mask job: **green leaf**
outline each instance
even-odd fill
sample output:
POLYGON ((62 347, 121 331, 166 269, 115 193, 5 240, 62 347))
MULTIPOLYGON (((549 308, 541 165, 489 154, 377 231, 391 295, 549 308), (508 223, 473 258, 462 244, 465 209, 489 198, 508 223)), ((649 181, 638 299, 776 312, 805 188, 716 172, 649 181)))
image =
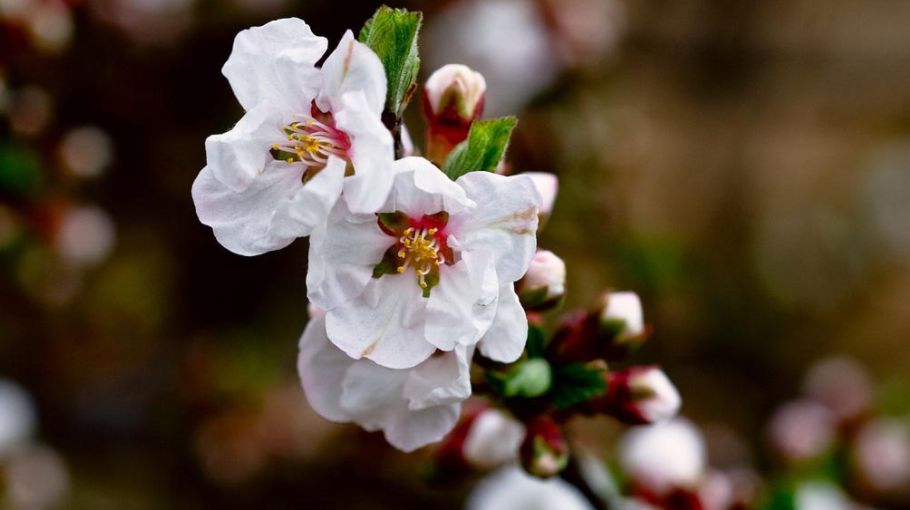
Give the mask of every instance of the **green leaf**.
POLYGON ((606 390, 603 368, 591 367, 581 363, 574 363, 557 368, 554 372, 554 380, 551 395, 554 406, 560 409, 568 408, 602 395, 606 390))
POLYGON ((503 159, 513 130, 518 121, 513 115, 500 118, 474 122, 471 127, 467 139, 454 148, 444 164, 443 171, 453 180, 471 171, 494 171, 503 159))
POLYGON ((527 341, 527 348, 528 358, 540 358, 544 357, 545 341, 545 336, 543 330, 537 326, 529 325, 527 341))
POLYGON ((422 13, 400 9, 394 9, 383 5, 363 27, 359 35, 359 40, 368 46, 377 54, 385 69, 388 86, 385 110, 399 117, 405 108, 416 85, 416 80, 420 62, 418 51, 418 36, 422 21, 422 13))

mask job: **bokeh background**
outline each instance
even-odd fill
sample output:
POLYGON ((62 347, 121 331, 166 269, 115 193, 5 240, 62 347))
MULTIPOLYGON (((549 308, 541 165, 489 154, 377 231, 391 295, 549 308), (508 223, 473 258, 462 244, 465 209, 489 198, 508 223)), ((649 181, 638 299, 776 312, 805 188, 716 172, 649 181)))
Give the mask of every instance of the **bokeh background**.
MULTIPOLYGON (((422 77, 447 62, 463 62, 483 72, 489 84, 487 115, 517 114, 521 117, 510 151, 512 171, 551 171, 560 178, 560 196, 539 244, 564 257, 569 268, 568 308, 586 305, 607 287, 639 291, 655 335, 635 360, 662 364, 684 395, 684 412, 720 440, 720 458, 746 459, 765 472, 776 467, 766 447, 768 419, 779 404, 799 393, 801 376, 813 360, 846 354, 868 368, 879 410, 897 416, 910 414, 910 146, 910 3, 902 0, 632 0, 413 0, 388 4, 425 11, 422 77)), ((333 45, 347 28, 358 29, 379 4, 371 1, 219 0, 0 0, 0 375, 26 390, 34 420, 0 419, 31 431, 32 445, 5 460, 3 503, 10 508, 146 509, 167 508, 459 508, 466 487, 427 487, 427 455, 403 456, 374 435, 328 423, 308 408, 295 374, 297 341, 306 321, 306 240, 259 258, 242 258, 223 250, 195 216, 189 187, 204 162, 203 140, 228 129, 242 113, 220 71, 238 30, 284 16, 301 16, 333 45)), ((577 426, 578 437, 606 456, 620 427, 597 419, 577 426)), ((419 147, 424 127, 416 102, 406 118, 419 147)))

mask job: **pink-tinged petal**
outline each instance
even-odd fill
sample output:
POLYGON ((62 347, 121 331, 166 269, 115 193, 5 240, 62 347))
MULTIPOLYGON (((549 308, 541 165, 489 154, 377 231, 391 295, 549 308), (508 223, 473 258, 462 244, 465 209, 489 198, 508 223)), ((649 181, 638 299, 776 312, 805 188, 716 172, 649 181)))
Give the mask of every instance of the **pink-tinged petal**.
POLYGON ((367 46, 357 41, 349 29, 344 35, 336 48, 328 57, 322 67, 322 87, 317 100, 318 106, 324 111, 337 112, 344 107, 343 98, 346 94, 356 91, 364 94, 366 110, 378 119, 383 110, 386 97, 387 82, 383 65, 377 55, 367 46))
POLYGON ((540 213, 547 217, 552 211, 558 191, 559 186, 557 176, 551 173, 539 172, 523 172, 521 175, 531 178, 534 183, 537 190, 541 197, 541 206, 540 213))
POLYGON ((528 325, 527 318, 511 283, 506 283, 500 289, 498 306, 494 321, 478 345, 480 352, 485 356, 495 361, 505 363, 515 362, 521 355, 527 341, 528 325))
POLYGON ((304 392, 312 408, 326 419, 337 422, 350 422, 350 416, 341 405, 342 397, 342 383, 348 369, 356 362, 330 343, 326 334, 324 317, 318 317, 310 320, 305 329, 299 343, 298 370, 304 392))
POLYGON ((393 190, 383 210, 388 211, 403 211, 413 218, 446 210, 451 216, 475 204, 466 195, 463 189, 447 177, 429 161, 420 157, 407 157, 394 162, 392 166, 394 175, 393 190))
POLYGON ((261 26, 243 30, 235 37, 232 52, 222 69, 240 103, 248 111, 265 100, 280 106, 309 104, 319 90, 321 77, 315 65, 328 48, 326 38, 316 37, 304 21, 296 18, 287 18, 273 21, 261 26))
POLYGON ((209 136, 205 143, 207 164, 215 178, 234 191, 242 193, 273 159, 269 151, 274 142, 284 138, 281 128, 283 117, 280 111, 271 104, 263 103, 247 112, 233 128, 225 133, 209 136))
POLYGON ((458 403, 470 397, 471 393, 470 369, 471 357, 473 353, 473 346, 457 346, 453 352, 438 353, 409 371, 409 375, 404 383, 403 392, 404 398, 408 400, 408 409, 413 410, 419 410, 441 405, 458 403))
POLYGON ((284 203, 291 201, 303 185, 301 181, 302 169, 274 162, 244 190, 238 193, 228 187, 216 178, 209 167, 203 169, 193 184, 192 193, 198 217, 202 223, 211 227, 219 243, 229 250, 240 255, 251 256, 283 248, 292 242, 296 236, 284 225, 276 229, 275 221, 276 211, 284 203))
POLYGON ((536 250, 536 233, 541 199, 531 179, 522 175, 508 177, 487 172, 469 172, 456 181, 465 191, 468 198, 476 202, 477 207, 470 210, 469 214, 460 215, 450 220, 466 250, 487 249, 496 255, 496 270, 501 282, 514 282, 524 275, 536 250))
POLYGON ((342 108, 335 113, 336 126, 347 134, 352 144, 348 153, 355 171, 354 175, 346 179, 344 196, 350 210, 361 213, 373 213, 379 210, 386 201, 392 186, 394 171, 391 165, 394 158, 393 140, 390 133, 382 123, 379 116, 369 111, 365 94, 360 91, 346 93, 342 99, 342 108))
POLYGON ((310 301, 327 310, 331 309, 349 300, 359 297, 372 280, 373 269, 381 260, 385 251, 396 241, 391 237, 386 235, 378 228, 375 214, 353 214, 348 211, 343 201, 339 201, 329 215, 328 224, 313 231, 310 238, 307 280, 308 297, 310 301))
POLYGON ((457 345, 472 345, 479 341, 490 326, 496 311, 496 298, 499 291, 492 257, 488 252, 479 251, 475 252, 463 252, 459 262, 451 266, 441 266, 439 284, 433 287, 427 300, 425 335, 428 341, 440 349, 450 351, 457 345))
POLYGON ((361 295, 327 311, 327 329, 330 340, 354 359, 365 357, 385 367, 397 369, 410 368, 425 360, 435 351, 435 347, 424 339, 423 326, 426 301, 422 296, 422 292, 415 279, 404 275, 391 275, 372 280, 361 295))

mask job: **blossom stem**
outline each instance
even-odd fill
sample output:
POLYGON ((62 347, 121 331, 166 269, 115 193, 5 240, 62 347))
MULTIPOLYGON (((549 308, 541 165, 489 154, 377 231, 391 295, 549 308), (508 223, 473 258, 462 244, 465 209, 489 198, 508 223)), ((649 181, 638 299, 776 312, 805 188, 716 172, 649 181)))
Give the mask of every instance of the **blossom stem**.
POLYGON ((396 160, 402 158, 404 155, 404 148, 402 140, 401 127, 401 117, 390 111, 384 111, 382 114, 381 119, 383 123, 392 135, 394 143, 394 156, 396 160))

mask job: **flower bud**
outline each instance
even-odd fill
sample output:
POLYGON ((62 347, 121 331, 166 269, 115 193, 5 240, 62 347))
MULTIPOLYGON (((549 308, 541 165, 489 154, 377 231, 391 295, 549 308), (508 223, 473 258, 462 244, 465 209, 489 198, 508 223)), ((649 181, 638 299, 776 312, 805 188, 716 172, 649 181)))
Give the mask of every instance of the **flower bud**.
POLYGON ((545 415, 536 417, 528 423, 525 437, 520 449, 520 454, 522 465, 529 474, 542 478, 548 478, 556 475, 562 471, 568 463, 569 457, 569 445, 559 425, 550 417, 545 415))
POLYGON ((830 449, 834 441, 836 432, 836 418, 829 409, 813 400, 803 399, 785 404, 776 411, 770 422, 768 432, 771 445, 784 460, 791 463, 799 463, 818 458, 830 449))
POLYGON ((640 300, 634 292, 607 292, 602 296, 594 307, 586 313, 577 313, 569 317, 556 332, 551 343, 551 350, 554 357, 564 362, 584 362, 599 358, 609 361, 621 360, 640 347, 647 339, 648 328, 644 324, 640 300))
POLYGON ((681 405, 681 398, 676 388, 662 370, 653 366, 640 366, 606 374, 607 391, 603 396, 588 402, 585 407, 588 412, 608 414, 628 424, 649 424, 664 421, 675 416, 681 405))
POLYGON ((910 488, 910 428, 899 420, 880 418, 865 423, 857 434, 851 457, 856 472, 865 486, 877 493, 908 492, 910 488))
POLYGON ((695 489, 705 470, 706 454, 704 441, 698 429, 686 419, 678 418, 661 424, 631 429, 621 438, 618 445, 620 466, 634 485, 654 494, 665 495, 676 489, 686 488, 695 489))
POLYGON ((548 250, 538 250, 532 260, 526 274, 518 283, 518 293, 521 303, 526 310, 535 311, 542 311, 553 308, 558 305, 565 293, 566 267, 563 260, 548 250))
POLYGON ((442 164, 454 146, 466 139, 472 122, 481 116, 483 110, 486 85, 484 77, 466 66, 458 64, 449 64, 439 69, 432 74, 424 85, 423 98, 424 111, 427 118, 427 157, 438 164, 442 164))
POLYGON ((439 475, 448 476, 459 476, 477 470, 490 470, 517 460, 519 448, 525 436, 525 428, 523 424, 499 409, 488 407, 482 407, 473 412, 468 413, 444 441, 436 453, 436 464, 440 470, 439 475))
POLYGON ((551 214, 559 188, 558 179, 554 174, 542 172, 524 172, 520 175, 528 176, 531 179, 542 199, 542 205, 539 211, 539 225, 538 230, 541 229, 551 214))

